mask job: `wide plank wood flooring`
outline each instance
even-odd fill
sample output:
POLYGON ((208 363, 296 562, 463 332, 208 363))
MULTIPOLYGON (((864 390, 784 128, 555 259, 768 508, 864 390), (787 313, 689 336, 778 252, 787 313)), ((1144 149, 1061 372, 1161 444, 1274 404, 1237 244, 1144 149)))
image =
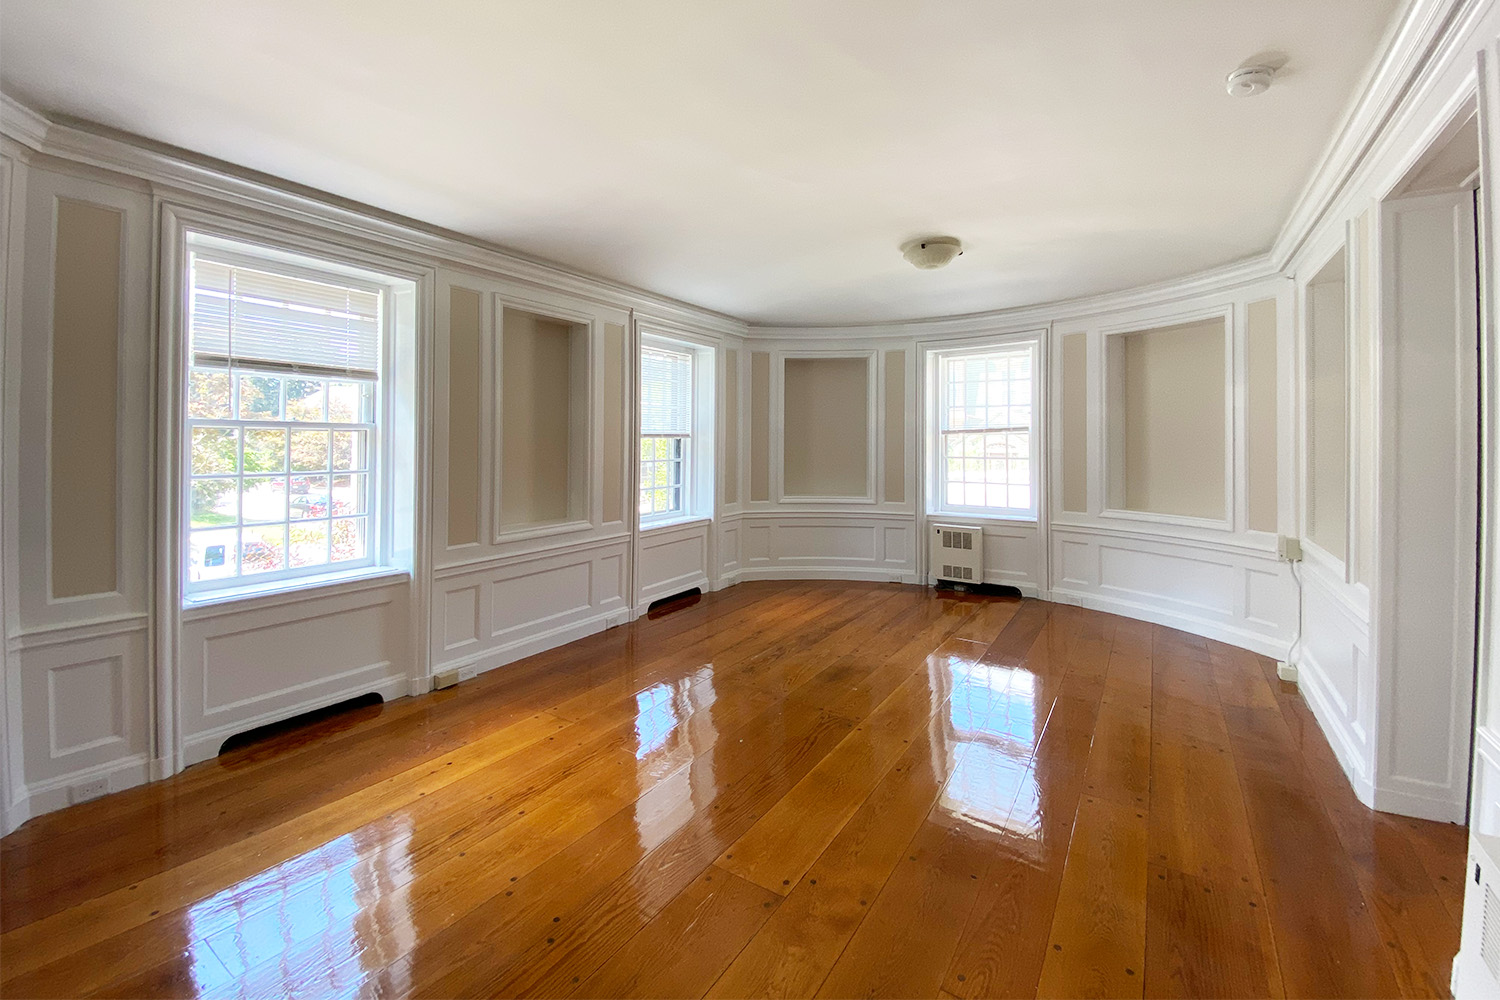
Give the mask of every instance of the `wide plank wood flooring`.
POLYGON ((1373 813, 1359 804, 1296 689, 1277 680, 1270 661, 1237 648, 1129 619, 1032 600, 964 597, 904 585, 752 582, 491 672, 454 689, 346 713, 221 756, 169 780, 38 818, 0 842, 0 992, 6 996, 427 997, 513 996, 828 997, 1367 997, 1444 995, 1458 939, 1467 836, 1462 828, 1373 813))

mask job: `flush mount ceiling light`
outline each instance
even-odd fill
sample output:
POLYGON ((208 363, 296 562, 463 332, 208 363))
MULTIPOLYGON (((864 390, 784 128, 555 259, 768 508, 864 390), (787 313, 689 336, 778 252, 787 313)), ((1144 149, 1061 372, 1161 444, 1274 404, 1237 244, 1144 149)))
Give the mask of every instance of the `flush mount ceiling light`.
POLYGON ((936 269, 945 266, 962 253, 962 244, 957 238, 946 236, 934 236, 913 240, 901 246, 901 251, 906 260, 919 269, 936 269))
POLYGON ((1275 72, 1271 67, 1262 65, 1241 66, 1229 74, 1224 82, 1229 95, 1237 97, 1251 97, 1265 92, 1274 80, 1275 72))

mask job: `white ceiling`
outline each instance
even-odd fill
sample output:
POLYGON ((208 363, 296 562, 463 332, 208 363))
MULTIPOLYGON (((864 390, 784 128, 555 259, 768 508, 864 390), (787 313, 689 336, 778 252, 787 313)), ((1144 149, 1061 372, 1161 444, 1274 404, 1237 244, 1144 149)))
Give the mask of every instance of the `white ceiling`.
POLYGON ((213 0, 6 0, 0 10, 0 87, 40 111, 86 118, 753 321, 780 324, 847 323, 969 313, 1131 287, 1246 257, 1267 250, 1373 53, 1397 0, 742 0, 213 0), (1251 55, 1282 52, 1287 63, 1271 92, 1252 100, 1227 97, 1221 80, 1251 55), (914 235, 959 235, 967 252, 944 271, 921 272, 902 261, 896 246, 914 235))

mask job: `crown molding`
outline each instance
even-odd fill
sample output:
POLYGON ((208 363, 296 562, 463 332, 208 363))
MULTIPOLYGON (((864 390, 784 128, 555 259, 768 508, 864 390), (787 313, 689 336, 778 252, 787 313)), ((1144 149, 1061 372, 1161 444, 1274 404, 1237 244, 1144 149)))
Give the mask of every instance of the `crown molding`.
POLYGON ((1167 305, 1282 277, 1265 253, 1181 277, 1119 291, 1019 307, 956 316, 848 326, 786 326, 750 325, 745 337, 750 340, 817 340, 943 338, 1047 327, 1052 323, 1073 321, 1102 314, 1167 305))
POLYGON ((228 203, 380 243, 397 249, 428 265, 476 268, 531 285, 620 308, 642 312, 688 329, 742 337, 747 326, 736 318, 629 285, 576 271, 563 265, 241 167, 90 124, 46 117, 0 92, 0 133, 31 151, 145 180, 162 200, 212 207, 228 203))
POLYGON ((1451 46, 1464 33, 1460 29, 1492 0, 1410 0, 1388 29, 1379 48, 1379 53, 1356 87, 1354 100, 1349 104, 1273 244, 1269 257, 1278 271, 1286 271, 1319 226, 1325 223, 1406 101, 1424 79, 1439 71, 1451 46))
POLYGON ((0 133, 9 136, 29 148, 37 151, 44 144, 50 123, 46 118, 4 93, 0 91, 0 133))

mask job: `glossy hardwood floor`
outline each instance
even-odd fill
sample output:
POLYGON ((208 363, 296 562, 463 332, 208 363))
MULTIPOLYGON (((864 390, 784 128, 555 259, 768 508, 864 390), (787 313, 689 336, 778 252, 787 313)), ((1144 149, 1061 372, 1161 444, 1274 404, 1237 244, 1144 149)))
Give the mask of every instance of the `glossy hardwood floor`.
POLYGON ((1268 660, 1228 646, 1119 617, 1034 601, 953 597, 895 584, 751 583, 526 660, 445 692, 354 712, 228 755, 166 781, 34 820, 0 843, 0 992, 7 996, 948 996, 1441 996, 1458 942, 1466 838, 1462 828, 1374 814, 1360 806, 1295 689, 1277 682, 1268 660))

